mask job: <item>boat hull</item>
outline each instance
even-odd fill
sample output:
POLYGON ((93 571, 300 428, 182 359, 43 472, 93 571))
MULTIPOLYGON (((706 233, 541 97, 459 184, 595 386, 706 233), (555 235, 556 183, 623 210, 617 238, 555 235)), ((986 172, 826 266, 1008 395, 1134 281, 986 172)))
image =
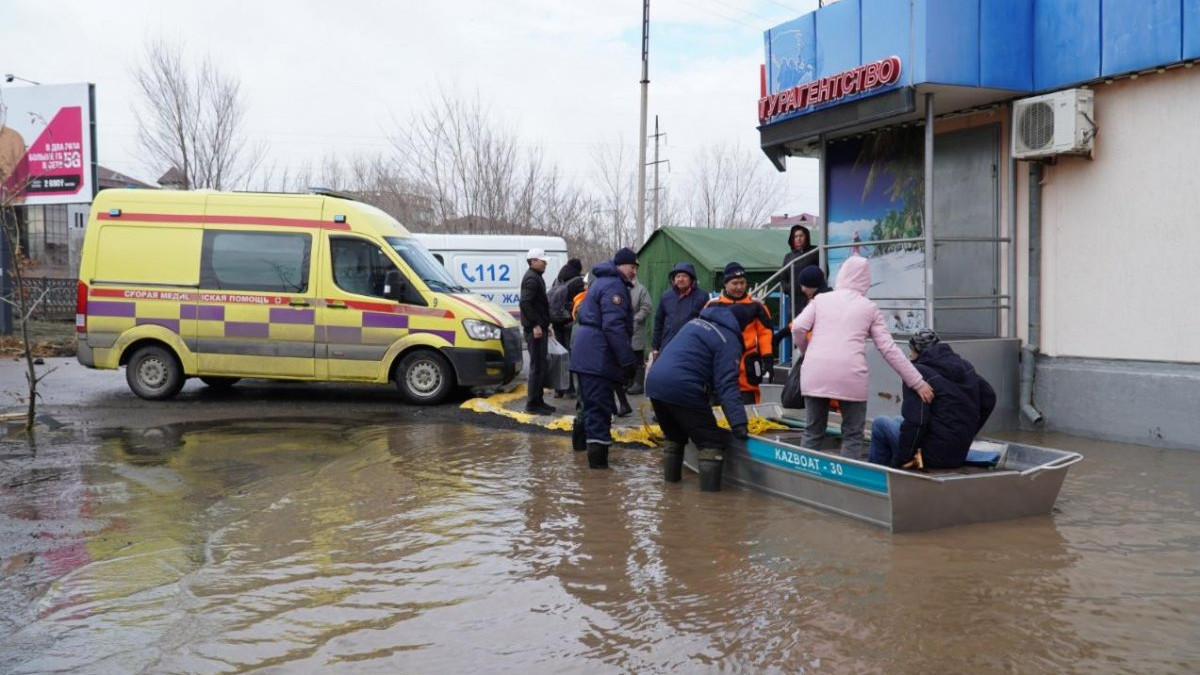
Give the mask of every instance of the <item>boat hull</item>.
MULTIPOLYGON (((978 522, 997 521, 1049 513, 1057 498, 1069 466, 1083 458, 1078 453, 1015 443, 1001 443, 1006 449, 997 468, 925 472, 904 471, 803 448, 799 444, 800 435, 792 434, 757 436, 731 443, 725 454, 723 483, 749 487, 898 532, 917 531, 978 522)), ((697 465, 696 449, 689 445, 685 453, 685 465, 694 470, 697 465)))

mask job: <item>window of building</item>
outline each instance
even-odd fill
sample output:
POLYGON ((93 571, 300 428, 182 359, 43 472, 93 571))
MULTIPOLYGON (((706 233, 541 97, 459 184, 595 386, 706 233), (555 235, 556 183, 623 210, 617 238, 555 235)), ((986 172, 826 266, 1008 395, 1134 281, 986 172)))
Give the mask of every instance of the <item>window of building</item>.
POLYGON ((45 273, 65 270, 69 268, 68 224, 67 205, 44 205, 24 208, 23 246, 26 255, 37 263, 39 272, 45 273))

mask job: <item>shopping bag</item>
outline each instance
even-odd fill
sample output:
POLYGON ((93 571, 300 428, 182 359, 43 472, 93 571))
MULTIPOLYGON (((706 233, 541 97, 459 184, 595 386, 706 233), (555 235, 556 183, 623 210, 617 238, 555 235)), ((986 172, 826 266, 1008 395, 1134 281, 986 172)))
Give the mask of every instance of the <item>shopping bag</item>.
POLYGON ((802 358, 793 364, 789 370, 781 396, 781 404, 786 408, 801 409, 805 408, 805 404, 800 384, 800 375, 802 358))
POLYGON ((547 349, 547 358, 545 386, 552 388, 557 391, 564 391, 570 389, 570 372, 569 351, 551 335, 548 340, 547 349))

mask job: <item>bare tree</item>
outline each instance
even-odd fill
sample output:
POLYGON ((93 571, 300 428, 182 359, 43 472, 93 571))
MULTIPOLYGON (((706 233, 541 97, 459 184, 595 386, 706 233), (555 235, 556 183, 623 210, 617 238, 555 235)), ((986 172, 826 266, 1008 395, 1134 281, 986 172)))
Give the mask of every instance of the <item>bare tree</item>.
MULTIPOLYGON (((12 175, 0 170, 0 238, 4 241, 6 250, 0 256, 0 272, 10 276, 11 283, 7 287, 8 292, 0 298, 0 302, 12 308, 20 330, 21 342, 24 346, 26 390, 16 398, 25 398, 26 406, 25 432, 32 435, 36 418, 36 407, 39 396, 38 385, 52 370, 38 374, 34 367, 35 361, 28 325, 29 320, 48 294, 48 285, 38 290, 25 273, 37 263, 26 256, 22 244, 21 220, 17 211, 17 205, 22 200, 24 192, 34 177, 23 175, 12 175)), ((1 278, 0 288, 6 288, 1 278)))
MULTIPOLYGON (((385 185, 398 186, 396 201, 429 209, 431 218, 428 229, 459 233, 540 234, 563 236, 573 254, 590 264, 612 255, 611 218, 602 213, 599 201, 565 180, 557 168, 545 161, 541 148, 522 142, 516 133, 500 124, 480 100, 444 90, 432 98, 426 108, 403 123, 397 122, 397 132, 391 137, 394 153, 389 164, 373 160, 372 167, 388 166, 387 171, 373 170, 381 194, 385 185)), ((407 225, 412 222, 389 210, 407 225)))
POLYGON ((634 226, 637 207, 636 197, 637 189, 637 164, 636 153, 630 150, 622 142, 614 145, 604 144, 595 147, 592 154, 596 175, 598 214, 602 214, 600 231, 607 230, 607 237, 600 237, 607 242, 611 252, 626 245, 636 249, 641 242, 632 242, 636 235, 634 226))
POLYGON ((538 200, 550 173, 544 165, 540 148, 523 149, 514 132, 494 126, 489 120, 489 112, 478 98, 471 99, 443 90, 420 112, 398 128, 391 140, 395 151, 394 163, 410 183, 431 198, 435 219, 440 222, 464 222, 469 231, 483 224, 513 231, 526 231, 540 226, 538 200))
POLYGON ((161 40, 148 42, 144 51, 144 62, 134 70, 134 79, 141 97, 140 105, 136 110, 139 142, 151 161, 178 170, 185 180, 184 189, 214 188, 221 189, 234 187, 250 176, 263 153, 262 148, 248 149, 242 129, 245 111, 245 102, 237 79, 221 72, 208 57, 194 70, 185 64, 181 48, 161 40))
POLYGON ((757 154, 728 145, 719 145, 702 148, 692 172, 692 197, 690 202, 691 222, 698 227, 740 229, 756 227, 766 220, 773 204, 780 199, 782 191, 781 179, 767 174, 767 165, 757 154))

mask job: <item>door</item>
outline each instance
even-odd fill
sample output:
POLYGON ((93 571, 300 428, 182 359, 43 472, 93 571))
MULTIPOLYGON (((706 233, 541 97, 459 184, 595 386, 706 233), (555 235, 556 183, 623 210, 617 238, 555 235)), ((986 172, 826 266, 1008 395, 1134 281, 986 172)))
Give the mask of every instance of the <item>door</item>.
POLYGON ((329 262, 321 274, 328 284, 324 302, 318 313, 318 357, 326 360, 329 378, 335 380, 373 381, 379 378, 384 356, 395 341, 407 335, 409 315, 399 311, 400 304, 383 296, 384 282, 388 272, 398 269, 384 250, 374 242, 360 237, 338 235, 328 237, 329 262))
POLYGON ((981 240, 997 238, 999 229, 998 214, 999 125, 992 125, 938 135, 935 139, 934 157, 933 232, 935 243, 933 258, 934 282, 934 328, 945 337, 996 337, 999 330, 999 307, 994 297, 999 293, 1000 242, 981 240))

